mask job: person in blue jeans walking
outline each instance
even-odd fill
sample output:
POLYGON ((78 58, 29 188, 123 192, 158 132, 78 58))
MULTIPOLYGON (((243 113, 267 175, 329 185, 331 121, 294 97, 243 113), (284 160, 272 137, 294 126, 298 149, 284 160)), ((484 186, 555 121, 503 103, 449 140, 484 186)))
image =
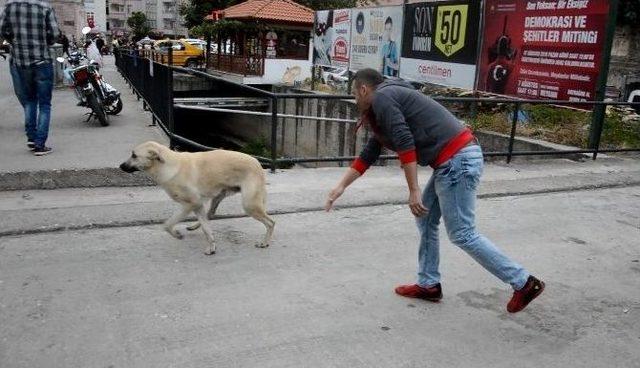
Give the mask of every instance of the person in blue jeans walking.
POLYGON ((42 0, 8 0, 0 15, 0 37, 7 39, 11 45, 11 54, 10 69, 15 93, 24 110, 25 118, 25 129, 27 137, 27 147, 38 157, 49 153, 53 150, 45 145, 48 137, 51 109, 51 101, 54 75, 53 70, 53 60, 49 47, 54 43, 59 31, 54 12, 49 2, 42 0))
POLYGON ((483 154, 472 132, 444 107, 403 81, 385 80, 380 73, 372 69, 362 69, 355 74, 354 83, 356 103, 362 115, 362 124, 367 124, 374 134, 337 186, 329 193, 325 207, 328 212, 348 186, 361 176, 378 158, 383 146, 397 152, 403 168, 409 191, 409 207, 416 220, 420 235, 417 284, 399 285, 395 290, 398 295, 436 302, 442 299, 441 276, 439 270, 439 224, 442 217, 451 242, 466 252, 488 271, 513 288, 514 293, 506 308, 511 313, 520 312, 543 291, 545 284, 530 274, 520 265, 510 259, 488 239, 477 232, 475 225, 475 208, 476 192, 483 169, 483 154), (417 165, 433 167, 434 171, 422 194, 418 184, 417 165))

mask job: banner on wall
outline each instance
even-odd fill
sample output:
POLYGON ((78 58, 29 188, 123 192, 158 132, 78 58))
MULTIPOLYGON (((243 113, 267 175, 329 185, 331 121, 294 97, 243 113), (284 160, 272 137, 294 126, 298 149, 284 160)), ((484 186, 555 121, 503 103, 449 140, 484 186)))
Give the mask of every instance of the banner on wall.
POLYGON ((529 99, 552 99, 576 101, 594 100, 605 40, 609 7, 608 0, 557 0, 535 1, 507 0, 486 0, 485 13, 485 27, 483 35, 483 45, 480 57, 478 89, 489 92, 516 96, 529 99))
POLYGON ((402 43, 402 6, 393 6, 391 7, 365 8, 356 8, 352 10, 350 70, 355 71, 366 68, 378 69, 383 75, 399 77, 400 55, 402 43))
POLYGON ((337 10, 328 10, 315 12, 313 41, 314 45, 313 62, 316 65, 340 67, 347 68, 349 64, 350 44, 351 34, 351 9, 339 9, 337 10))
POLYGON ((403 31, 402 64, 400 76, 405 79, 463 88, 473 89, 475 84, 480 13, 480 2, 471 0, 458 0, 454 1, 430 1, 405 5, 405 15, 403 31))

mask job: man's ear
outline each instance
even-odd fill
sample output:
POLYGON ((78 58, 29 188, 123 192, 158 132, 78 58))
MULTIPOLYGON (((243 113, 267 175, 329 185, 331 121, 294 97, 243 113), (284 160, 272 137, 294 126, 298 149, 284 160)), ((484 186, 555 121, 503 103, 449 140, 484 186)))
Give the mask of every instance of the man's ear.
POLYGON ((155 160, 161 163, 164 163, 164 159, 160 156, 159 152, 155 150, 149 150, 149 159, 151 160, 155 160))

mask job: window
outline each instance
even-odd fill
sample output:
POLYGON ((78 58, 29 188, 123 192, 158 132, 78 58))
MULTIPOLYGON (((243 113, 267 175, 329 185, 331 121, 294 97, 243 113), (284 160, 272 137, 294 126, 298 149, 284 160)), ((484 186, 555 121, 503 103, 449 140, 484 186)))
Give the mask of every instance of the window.
POLYGON ((183 51, 185 48, 185 46, 180 42, 173 42, 172 46, 173 50, 179 51, 183 51))

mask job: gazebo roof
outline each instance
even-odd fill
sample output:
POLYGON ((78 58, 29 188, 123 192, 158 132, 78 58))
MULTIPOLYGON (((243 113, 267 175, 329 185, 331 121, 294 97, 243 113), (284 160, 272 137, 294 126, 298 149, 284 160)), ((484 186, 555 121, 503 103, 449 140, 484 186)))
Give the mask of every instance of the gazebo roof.
POLYGON ((249 19, 276 22, 282 22, 309 25, 312 25, 314 21, 314 11, 291 0, 248 0, 244 2, 227 8, 223 10, 224 14, 224 18, 231 19, 249 19))

